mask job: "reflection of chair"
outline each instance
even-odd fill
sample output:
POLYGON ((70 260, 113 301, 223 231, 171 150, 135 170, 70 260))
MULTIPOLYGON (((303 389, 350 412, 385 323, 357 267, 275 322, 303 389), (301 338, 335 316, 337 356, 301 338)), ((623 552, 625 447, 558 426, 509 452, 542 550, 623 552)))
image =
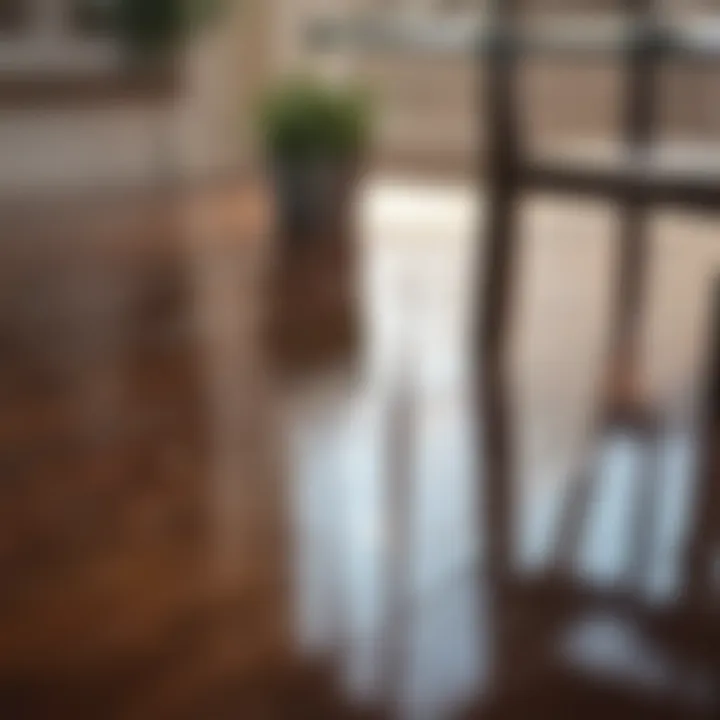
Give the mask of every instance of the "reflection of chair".
MULTIPOLYGON (((519 708, 529 717, 535 709, 527 697, 546 703, 553 690, 540 679, 547 676, 543 668, 566 649, 575 665, 590 627, 599 618, 612 617, 620 648, 641 648, 648 658, 671 656, 678 662, 667 674, 681 684, 694 674, 716 685, 720 663, 717 612, 703 597, 710 593, 712 551, 718 545, 715 459, 711 452, 718 424, 713 390, 701 442, 700 496, 696 503, 695 534, 690 539, 688 557, 680 562, 689 572, 689 582, 672 604, 655 607, 632 587, 590 585, 577 576, 573 561, 594 511, 592 499, 598 480, 593 468, 585 480, 573 483, 559 535, 561 550, 570 562, 539 578, 521 577, 513 573, 511 516, 513 448, 505 386, 506 360, 517 250, 517 198, 522 191, 552 191, 603 198, 618 203, 621 223, 619 281, 611 336, 610 369, 601 418, 605 441, 621 430, 636 442, 642 454, 641 476, 632 478, 632 533, 628 540, 627 571, 643 574, 654 521, 649 501, 656 492, 658 429, 642 395, 637 375, 636 346, 641 319, 647 249, 646 215, 651 207, 665 203, 710 211, 720 210, 720 177, 717 164, 702 168, 673 163, 653 152, 650 142, 654 125, 655 81, 660 61, 668 56, 716 58, 720 53, 720 35, 660 27, 653 13, 651 0, 627 0, 631 21, 598 34, 590 26, 548 28, 541 36, 518 30, 512 0, 496 0, 494 20, 477 31, 458 24, 445 27, 361 27, 349 37, 373 47, 420 45, 439 52, 460 48, 478 50, 478 57, 487 58, 486 105, 490 111, 487 124, 488 216, 485 268, 477 305, 483 309, 477 336, 484 421, 482 436, 486 497, 482 511, 485 518, 488 580, 497 612, 493 618, 494 658, 501 687, 497 717, 508 717, 516 688, 537 687, 537 693, 517 694, 519 708), (524 52, 563 53, 570 56, 619 53, 626 61, 624 144, 615 158, 522 157, 518 133, 518 114, 515 104, 515 60, 524 52)), ((564 695, 581 715, 598 700, 593 716, 605 717, 613 710, 612 694, 598 698, 597 689, 575 687, 564 695)), ((634 701, 625 697, 617 701, 628 710, 634 701)), ((662 698, 654 709, 664 712, 662 698)), ((683 708, 677 708, 674 717, 683 716, 683 708)))
MULTIPOLYGON (((514 106, 514 32, 512 3, 498 3, 497 18, 501 41, 490 55, 488 102, 493 111, 489 124, 491 181, 487 273, 483 289, 484 312, 481 341, 492 384, 498 382, 509 318, 516 239, 514 229, 516 195, 523 189, 551 190, 600 196, 618 202, 621 210, 621 252, 617 301, 614 317, 610 359, 610 373, 602 420, 610 426, 638 431, 646 446, 643 476, 636 479, 645 495, 638 502, 648 505, 654 491, 655 475, 653 425, 640 393, 636 364, 636 346, 641 318, 647 250, 646 214, 652 203, 682 204, 707 210, 720 209, 720 186, 716 165, 696 166, 652 160, 659 155, 650 152, 658 63, 668 54, 717 57, 720 44, 710 36, 661 30, 652 11, 652 0, 633 0, 627 4, 634 13, 633 23, 620 39, 586 37, 590 47, 622 50, 626 56, 625 150, 614 158, 535 158, 526 163, 520 156, 516 110, 514 106)), ((574 553, 595 477, 592 469, 571 488, 564 525, 560 532, 560 550, 574 553)), ((508 484, 508 438, 496 436, 503 432, 502 423, 496 423, 497 429, 489 440, 488 456, 498 455, 495 468, 506 476, 496 482, 502 485, 508 484)), ((583 52, 589 50, 568 35, 568 50, 583 52)), ((502 401, 497 398, 488 409, 495 413, 502 401)), ((712 410, 706 419, 712 428, 716 415, 712 410)), ((644 528, 638 528, 638 546, 642 546, 644 528)), ((641 566, 642 557, 630 561, 641 566)), ((705 437, 705 444, 711 446, 712 438, 705 437)), ((637 518, 650 524, 653 518, 637 518)), ((493 390, 485 396, 497 395, 500 391, 493 390)))
MULTIPOLYGON (((656 69, 661 58, 670 51, 717 54, 717 45, 695 46, 658 29, 650 0, 633 0, 627 4, 634 11, 633 23, 621 42, 608 45, 626 53, 625 150, 612 164, 537 158, 527 161, 521 157, 514 103, 515 57, 522 44, 516 42, 513 2, 496 2, 496 36, 490 53, 487 98, 492 113, 489 119, 489 217, 485 282, 481 288, 483 311, 480 339, 485 379, 484 394, 488 431, 485 437, 489 493, 496 499, 488 503, 496 517, 487 519, 492 530, 508 537, 512 454, 503 385, 504 355, 509 325, 516 246, 517 193, 526 189, 588 194, 616 201, 620 206, 621 235, 620 275, 612 330, 609 379, 602 418, 604 428, 624 428, 640 439, 651 462, 644 461, 642 475, 632 480, 641 486, 632 499, 641 509, 633 519, 638 527, 630 541, 628 570, 642 572, 651 514, 642 512, 656 489, 657 467, 652 461, 654 428, 640 393, 636 367, 636 345, 641 317, 647 249, 646 216, 650 205, 664 202, 714 210, 720 209, 720 185, 715 171, 662 172, 647 160, 654 119, 656 69)), ((559 576, 536 583, 514 582, 505 591, 538 618, 538 608, 548 608, 538 642, 556 641, 569 620, 598 610, 630 617, 662 642, 689 652, 695 662, 709 663, 712 681, 719 658, 708 643, 699 642, 698 629, 706 627, 711 611, 706 605, 703 616, 696 603, 698 592, 706 592, 709 580, 708 535, 713 522, 700 519, 700 527, 709 528, 691 541, 689 592, 669 611, 654 611, 631 593, 587 587, 564 567, 559 576)), ((571 488, 563 525, 559 532, 559 551, 574 559, 585 527, 597 507, 591 502, 597 475, 594 468, 571 488)), ((700 473, 701 493, 712 493, 715 459, 709 457, 700 473)), ((496 541, 497 568, 509 567, 508 539, 496 541)), ((710 414, 704 452, 712 452, 716 414, 710 414)), ((713 511, 709 498, 698 507, 701 514, 713 511)), ((581 53, 587 50, 571 39, 569 45, 581 53)))

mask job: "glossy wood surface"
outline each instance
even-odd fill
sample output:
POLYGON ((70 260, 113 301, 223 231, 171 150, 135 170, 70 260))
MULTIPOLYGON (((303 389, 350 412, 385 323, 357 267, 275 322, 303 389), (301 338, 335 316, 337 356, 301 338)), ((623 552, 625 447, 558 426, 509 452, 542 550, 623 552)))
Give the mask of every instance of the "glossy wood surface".
POLYGON ((593 434, 609 327, 613 216, 602 207, 533 200, 520 208, 521 254, 515 328, 503 386, 484 387, 471 340, 476 225, 485 210, 469 188, 368 180, 358 204, 353 252, 313 260, 309 270, 279 270, 263 200, 255 189, 243 187, 186 196, 104 200, 6 218, 0 270, 0 713, 1 718, 596 718, 714 718, 720 708, 719 515, 712 429, 700 427, 713 279, 720 265, 717 222, 678 215, 664 215, 653 225, 648 309, 642 341, 643 378, 664 419, 657 434, 593 434), (493 488, 480 447, 496 407, 513 437, 513 487, 493 488), (329 333, 296 367, 271 338, 278 323, 311 340, 329 333), (338 332, 344 317, 353 331, 338 332))

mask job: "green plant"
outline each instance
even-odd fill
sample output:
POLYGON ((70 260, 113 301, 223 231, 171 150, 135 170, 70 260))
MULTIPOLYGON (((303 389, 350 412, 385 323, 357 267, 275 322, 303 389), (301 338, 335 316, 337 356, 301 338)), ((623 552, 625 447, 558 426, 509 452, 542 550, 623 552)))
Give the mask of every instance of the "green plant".
POLYGON ((330 86, 308 79, 295 79, 281 84, 270 91, 261 102, 260 128, 266 148, 272 157, 288 159, 327 158, 345 158, 357 155, 367 144, 369 132, 369 106, 366 94, 357 88, 349 86, 340 87, 330 86))
POLYGON ((134 53, 141 56, 160 56, 174 51, 196 31, 219 17, 220 12, 230 0, 116 0, 115 11, 117 32, 124 44, 134 53))

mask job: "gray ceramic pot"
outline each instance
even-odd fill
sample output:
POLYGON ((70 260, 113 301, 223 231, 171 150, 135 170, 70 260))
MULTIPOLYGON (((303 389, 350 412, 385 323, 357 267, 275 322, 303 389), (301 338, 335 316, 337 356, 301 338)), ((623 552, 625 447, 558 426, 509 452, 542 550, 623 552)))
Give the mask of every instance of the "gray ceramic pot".
POLYGON ((271 177, 274 193, 275 209, 278 231, 283 239, 291 243, 305 243, 342 237, 348 231, 351 198, 356 179, 358 163, 354 160, 342 159, 313 158, 309 159, 274 159, 271 164, 271 177))

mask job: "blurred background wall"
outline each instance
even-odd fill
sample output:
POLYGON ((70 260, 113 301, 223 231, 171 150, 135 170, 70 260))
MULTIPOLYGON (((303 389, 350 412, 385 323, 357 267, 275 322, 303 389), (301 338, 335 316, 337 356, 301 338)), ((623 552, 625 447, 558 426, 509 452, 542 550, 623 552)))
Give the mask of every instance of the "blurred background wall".
MULTIPOLYGON (((482 106, 482 77, 477 78, 469 57, 415 53, 396 56, 387 53, 354 57, 353 72, 369 83, 378 98, 381 111, 377 158, 384 166, 468 171, 477 166, 478 138, 482 143, 482 113, 479 124, 475 109, 482 106)), ((576 64, 547 59, 523 63, 521 74, 521 98, 523 129, 530 145, 571 140, 615 140, 621 120, 622 75, 618 62, 589 60, 576 64)), ((717 66, 700 63, 678 62, 664 66, 660 80, 660 134, 669 142, 720 140, 720 84, 717 79, 717 66)), ((434 19, 475 17, 483 12, 488 0, 342 0, 333 4, 325 0, 299 0, 283 4, 293 8, 294 32, 285 31, 288 44, 301 38, 300 28, 308 15, 326 13, 328 4, 335 6, 335 12, 380 17, 397 13, 434 19)), ((588 23, 620 20, 626 0, 517 0, 522 15, 528 19, 571 16, 587 19, 588 23)), ((699 18, 720 17, 720 0, 656 0, 660 14, 668 20, 684 22, 699 18)), ((293 63, 313 62, 322 67, 328 57, 313 55, 304 44, 296 44, 293 63)))
POLYGON ((23 9, 0 16, 0 193, 107 185, 154 184, 169 177, 191 180, 234 171, 241 166, 248 149, 248 109, 271 56, 267 41, 272 2, 236 1, 220 26, 209 29, 195 40, 175 69, 153 72, 126 70, 117 41, 91 22, 84 23, 77 13, 78 0, 8 0, 23 9))
MULTIPOLYGON (((170 177, 192 181, 241 171, 253 160, 252 103, 265 82, 275 74, 308 70, 361 79, 372 87, 380 112, 376 159, 384 167, 466 172, 476 166, 477 137, 483 137, 475 115, 480 85, 466 56, 363 54, 350 50, 320 54, 308 48, 302 30, 313 16, 381 16, 396 13, 437 18, 469 18, 483 10, 483 0, 240 0, 222 24, 195 41, 175 75, 118 80, 122 61, 113 40, 98 29, 78 21, 78 0, 4 0, 0 22, 0 193, 75 186, 152 184, 170 177)), ((575 139, 613 139, 620 116, 621 75, 611 62, 590 61, 577 65, 547 60, 522 67, 524 126, 531 143, 575 139)), ((665 66, 661 80, 661 135, 675 141, 720 139, 720 87, 714 66, 686 63, 665 66)), ((527 18, 549 13, 583 14, 589 22, 618 16, 623 0, 521 0, 527 18)), ((720 13, 720 0, 663 0, 660 11, 680 22, 694 15, 720 13)))

